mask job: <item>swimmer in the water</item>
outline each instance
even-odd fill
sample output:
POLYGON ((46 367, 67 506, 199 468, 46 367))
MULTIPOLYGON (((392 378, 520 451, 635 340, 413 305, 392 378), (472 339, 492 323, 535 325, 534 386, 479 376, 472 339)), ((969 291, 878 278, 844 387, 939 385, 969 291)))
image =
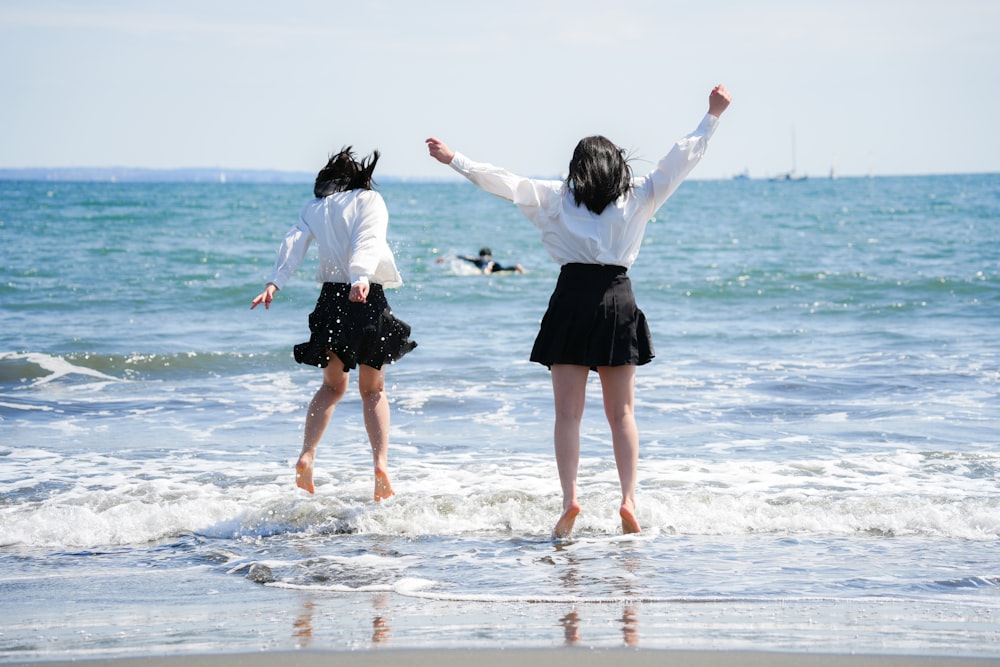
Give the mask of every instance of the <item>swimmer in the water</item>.
POLYGON ((493 260, 491 249, 487 247, 483 247, 479 252, 478 256, 458 256, 459 259, 472 263, 485 274, 507 272, 524 273, 524 268, 519 263, 512 266, 503 266, 493 260))

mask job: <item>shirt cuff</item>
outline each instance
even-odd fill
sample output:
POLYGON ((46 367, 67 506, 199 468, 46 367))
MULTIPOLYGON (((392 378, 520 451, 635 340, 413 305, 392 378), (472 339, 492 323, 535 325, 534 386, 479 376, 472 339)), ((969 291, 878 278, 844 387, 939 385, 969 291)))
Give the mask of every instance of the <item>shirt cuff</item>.
POLYGON ((718 126, 720 122, 719 118, 709 113, 706 113, 699 126, 699 134, 702 134, 708 138, 711 138, 718 126))
POLYGON ((455 152, 449 166, 456 171, 464 175, 469 173, 470 167, 472 161, 466 156, 458 152, 455 152))
POLYGON ((272 283, 280 290, 284 287, 285 279, 281 278, 276 274, 272 274, 268 279, 265 284, 272 283))

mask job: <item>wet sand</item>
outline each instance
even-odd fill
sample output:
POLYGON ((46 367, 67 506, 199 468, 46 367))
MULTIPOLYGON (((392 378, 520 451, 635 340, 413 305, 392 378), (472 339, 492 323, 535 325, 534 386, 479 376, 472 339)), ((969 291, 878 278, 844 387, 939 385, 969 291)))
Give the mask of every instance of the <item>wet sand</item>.
POLYGON ((1000 658, 958 658, 935 656, 844 655, 740 651, 696 651, 564 648, 560 649, 526 649, 494 650, 460 649, 333 651, 286 651, 201 655, 175 655, 160 657, 133 657, 110 659, 7 663, 13 665, 63 667, 272 667, 383 667, 402 665, 422 667, 497 667, 515 665, 522 667, 657 667, 665 665, 688 667, 884 667, 975 667, 1000 666, 1000 658))

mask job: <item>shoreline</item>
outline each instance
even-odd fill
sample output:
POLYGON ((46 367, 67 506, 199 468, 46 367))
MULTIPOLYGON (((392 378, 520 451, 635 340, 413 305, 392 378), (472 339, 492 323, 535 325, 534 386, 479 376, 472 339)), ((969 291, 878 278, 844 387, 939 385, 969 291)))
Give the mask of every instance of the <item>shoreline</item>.
POLYGON ((55 660, 0 662, 13 666, 82 667, 233 667, 272 667, 275 663, 287 667, 379 667, 402 664, 441 667, 499 667, 517 663, 520 667, 606 667, 610 666, 649 667, 671 664, 693 667, 845 667, 861 665, 876 667, 975 667, 1000 666, 1000 657, 964 657, 861 654, 843 654, 733 650, 717 650, 630 649, 626 648, 602 649, 572 648, 541 649, 389 649, 346 651, 261 651, 252 653, 206 654, 55 660))

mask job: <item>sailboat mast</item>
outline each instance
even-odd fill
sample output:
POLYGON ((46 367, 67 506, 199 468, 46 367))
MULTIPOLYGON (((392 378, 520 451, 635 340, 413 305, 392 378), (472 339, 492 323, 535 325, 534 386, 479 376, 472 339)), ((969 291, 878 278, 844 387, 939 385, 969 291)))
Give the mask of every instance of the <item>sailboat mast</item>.
POLYGON ((791 136, 792 158, 792 173, 793 175, 797 173, 797 152, 796 137, 795 128, 793 124, 791 127, 791 136))

